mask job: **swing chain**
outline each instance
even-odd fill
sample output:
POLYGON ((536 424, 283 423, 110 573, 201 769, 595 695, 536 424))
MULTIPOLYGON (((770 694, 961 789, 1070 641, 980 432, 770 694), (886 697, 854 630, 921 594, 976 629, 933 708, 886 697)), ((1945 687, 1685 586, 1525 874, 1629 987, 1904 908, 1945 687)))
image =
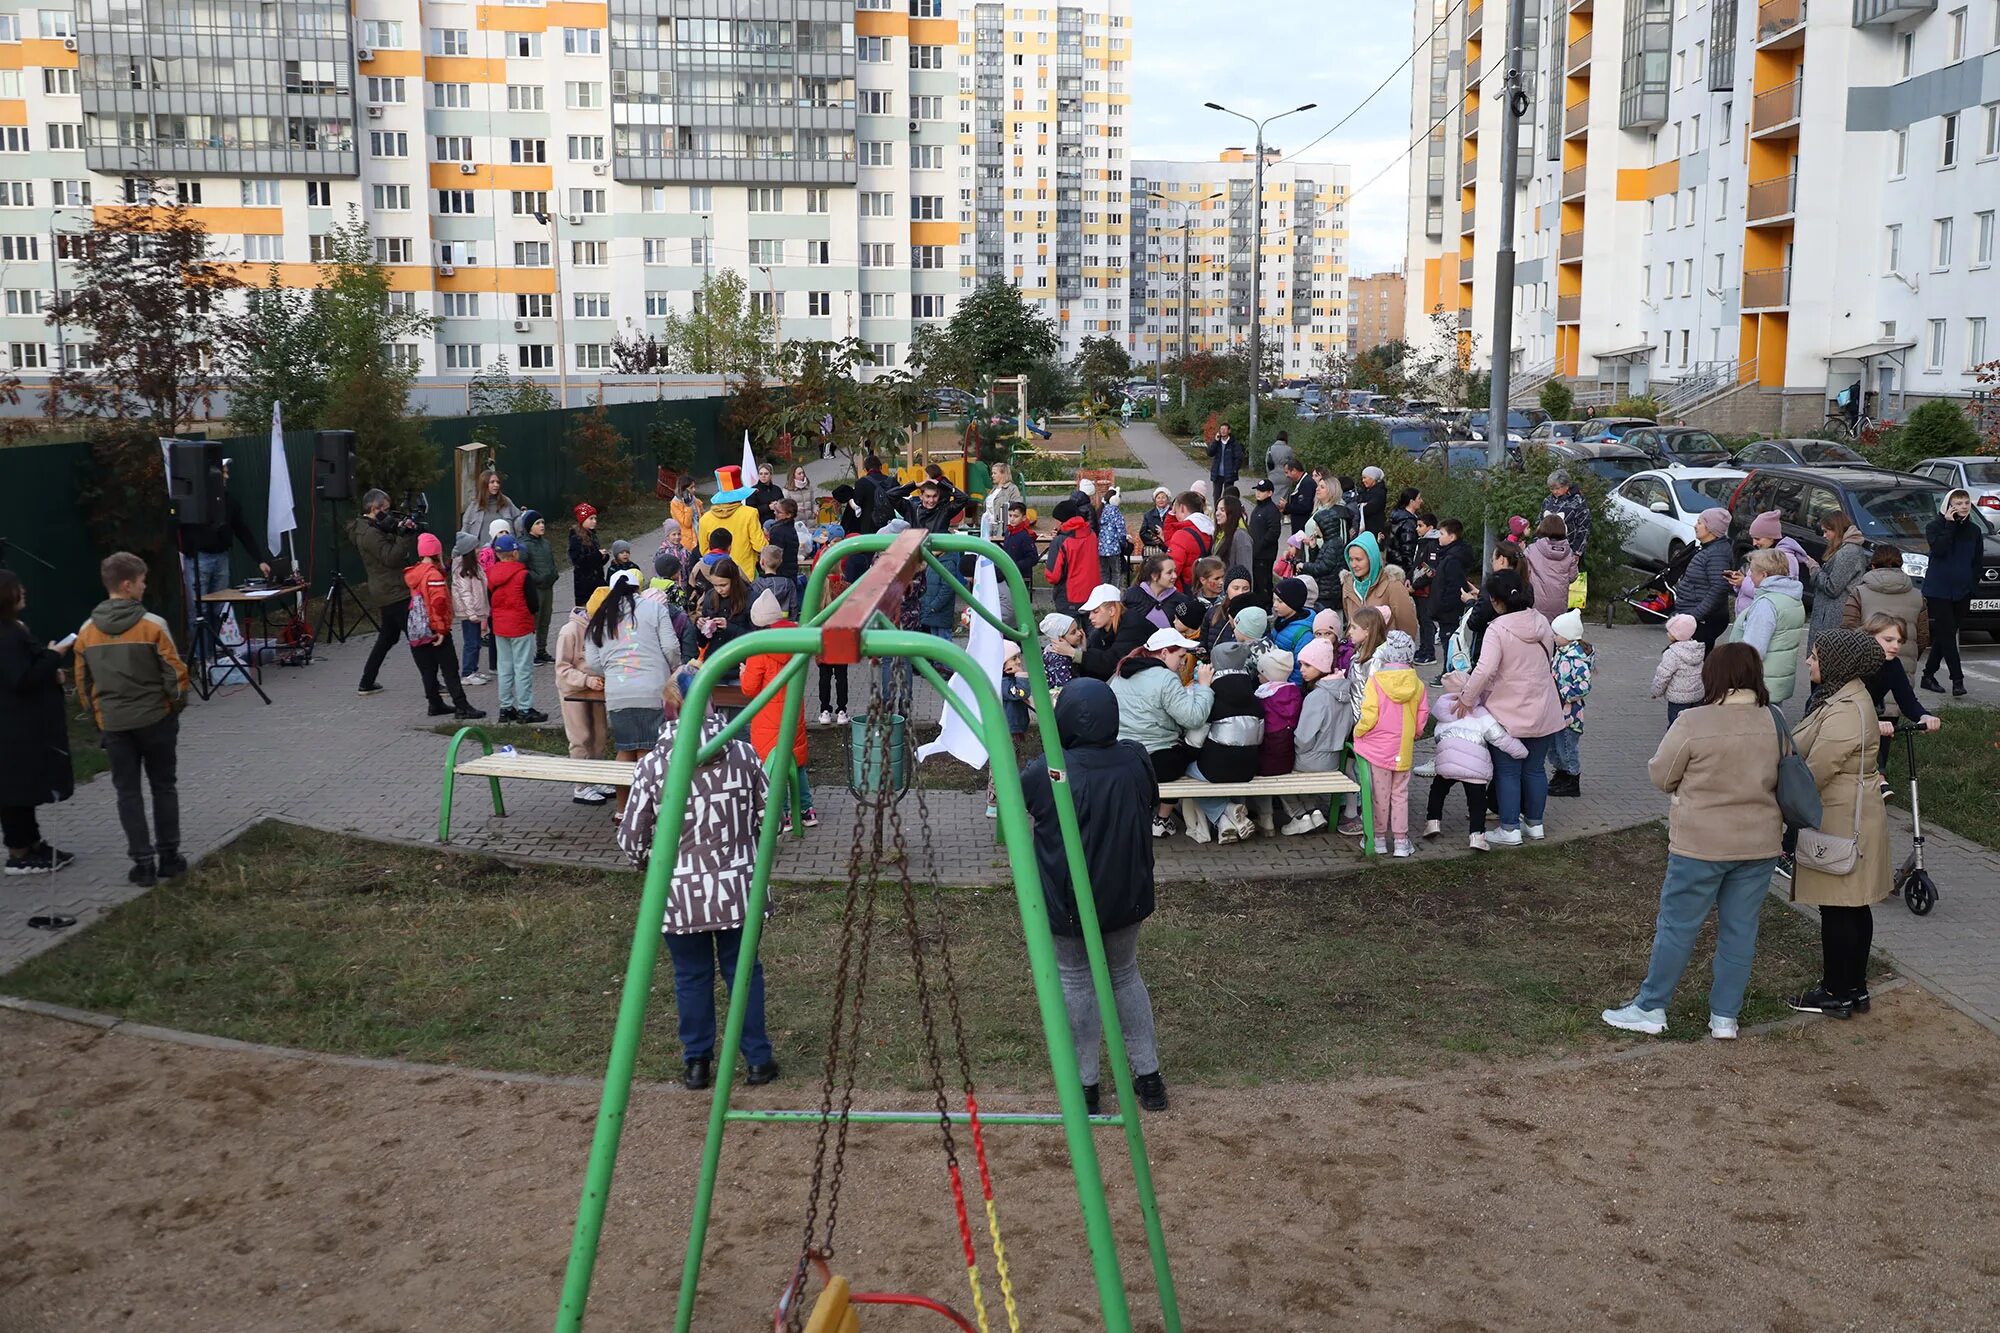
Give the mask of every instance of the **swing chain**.
POLYGON ((909 868, 909 853, 899 808, 891 807, 890 825, 900 870, 900 881, 906 929, 912 960, 928 1064, 947 1162, 953 1169, 959 1165, 943 1079, 943 1072, 929 983, 916 909, 914 889, 909 868))
POLYGON ((917 788, 917 810, 921 842, 936 920, 939 953, 949 1017, 952 1026, 963 1090, 970 1096, 976 1092, 972 1075, 949 944, 948 922, 937 868, 925 791, 920 783, 917 788))

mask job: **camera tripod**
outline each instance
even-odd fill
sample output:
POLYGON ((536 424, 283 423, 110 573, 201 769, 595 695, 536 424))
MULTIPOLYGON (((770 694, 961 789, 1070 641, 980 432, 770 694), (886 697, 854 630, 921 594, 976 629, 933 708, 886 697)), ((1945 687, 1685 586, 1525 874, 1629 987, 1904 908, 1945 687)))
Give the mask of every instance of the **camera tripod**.
POLYGON ((330 498, 327 502, 334 522, 335 540, 334 570, 324 595, 319 624, 314 629, 314 639, 324 643, 330 636, 333 642, 345 643, 351 634, 358 632, 362 623, 379 633, 381 627, 375 617, 345 578, 339 563, 338 546, 338 501, 330 498))

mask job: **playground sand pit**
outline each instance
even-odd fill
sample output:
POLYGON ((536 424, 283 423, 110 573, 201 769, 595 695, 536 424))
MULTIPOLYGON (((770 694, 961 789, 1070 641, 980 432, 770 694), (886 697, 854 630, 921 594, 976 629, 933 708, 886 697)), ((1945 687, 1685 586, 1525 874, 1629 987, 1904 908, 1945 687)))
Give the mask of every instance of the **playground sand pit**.
MULTIPOLYGON (((1851 1023, 1815 1023, 1737 1042, 1654 1046, 1640 1058, 1475 1067, 1428 1079, 1176 1091, 1173 1111, 1146 1120, 1187 1329, 1718 1327, 1990 1328, 2000 1288, 2000 1040, 1911 987, 1851 1023)), ((508 1330, 546 1327, 553 1316, 595 1105, 594 1089, 199 1049, 0 1011, 0 1333, 88 1330, 508 1330)), ((707 1098, 651 1086, 635 1093, 605 1232, 592 1315, 600 1330, 669 1326, 707 1098)), ((934 1132, 899 1128, 855 1131, 839 1225, 840 1268, 875 1289, 914 1290, 969 1306, 934 1132)), ((768 1309, 799 1240, 812 1130, 738 1127, 729 1137, 697 1328, 768 1328, 768 1309)), ((989 1137, 1024 1328, 1082 1330, 1101 1326, 1059 1130, 994 1130, 989 1137)), ((1100 1135, 1138 1328, 1159 1327, 1118 1137, 1100 1135)), ((799 1067, 740 1103, 776 1107, 816 1103, 817 1075, 799 1067)), ((872 1330, 942 1328, 921 1312, 872 1312, 872 1330)), ((1033 1105, 995 1093, 992 1110, 1033 1105)))

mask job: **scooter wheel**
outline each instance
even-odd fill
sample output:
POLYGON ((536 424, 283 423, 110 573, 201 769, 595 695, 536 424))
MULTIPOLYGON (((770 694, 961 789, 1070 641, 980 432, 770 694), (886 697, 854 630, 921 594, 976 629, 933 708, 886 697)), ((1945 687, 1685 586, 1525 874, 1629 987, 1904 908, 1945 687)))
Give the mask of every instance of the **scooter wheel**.
POLYGON ((1938 894, 1936 887, 1926 872, 1918 871, 1906 881, 1903 887, 1904 901, 1911 913, 1920 916, 1929 914, 1937 902, 1938 894))

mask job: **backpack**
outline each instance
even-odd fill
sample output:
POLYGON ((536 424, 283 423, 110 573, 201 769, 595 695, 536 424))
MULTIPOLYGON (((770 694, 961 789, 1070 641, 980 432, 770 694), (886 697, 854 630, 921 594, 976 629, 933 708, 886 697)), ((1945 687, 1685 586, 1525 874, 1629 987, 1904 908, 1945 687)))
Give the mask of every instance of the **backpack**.
POLYGON ((1472 637, 1469 621, 1476 604, 1465 609, 1457 626, 1446 642, 1444 657, 1444 669, 1446 673, 1457 671, 1470 671, 1473 665, 1471 654, 1472 637))
POLYGON ((435 642, 438 636, 434 633, 429 616, 427 600, 422 595, 410 598, 404 633, 412 647, 424 646, 435 642))

